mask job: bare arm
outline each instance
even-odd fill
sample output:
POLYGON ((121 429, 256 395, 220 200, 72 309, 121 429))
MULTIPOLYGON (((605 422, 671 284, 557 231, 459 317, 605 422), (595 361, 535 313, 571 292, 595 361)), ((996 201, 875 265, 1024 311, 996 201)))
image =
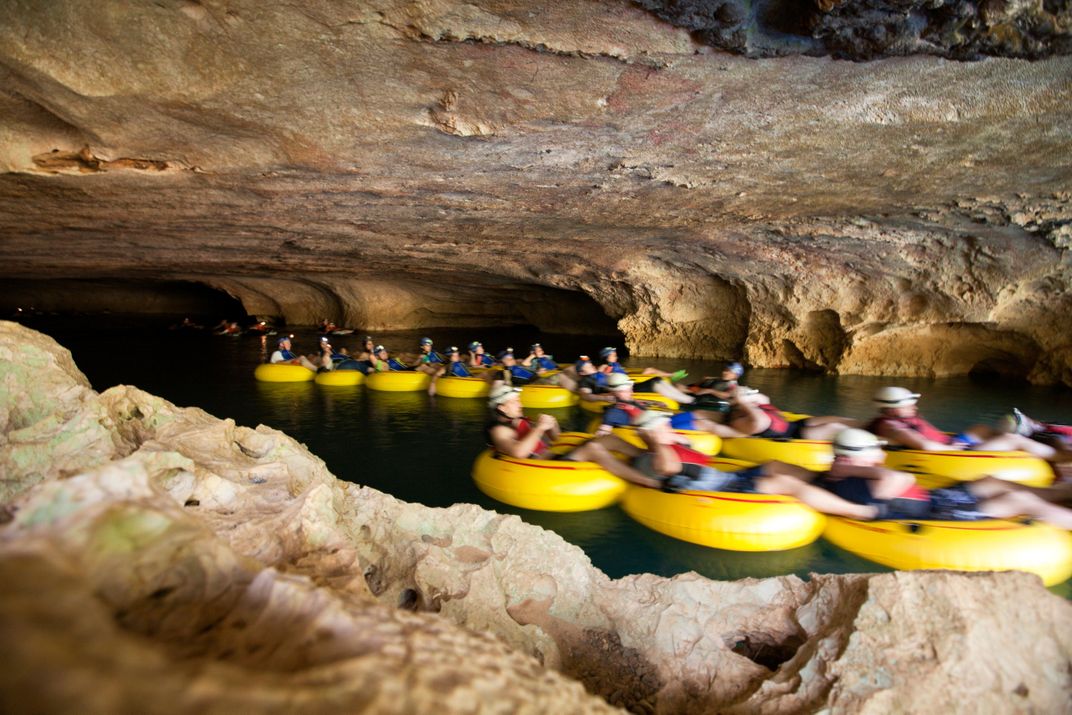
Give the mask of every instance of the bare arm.
POLYGON ((524 438, 518 439, 516 430, 504 425, 498 425, 491 430, 491 439, 496 450, 502 454, 516 458, 528 458, 535 450, 547 428, 537 423, 524 438))
POLYGON ((928 451, 942 451, 958 449, 954 446, 926 439, 923 435, 916 431, 908 428, 891 426, 882 430, 881 436, 887 439, 892 443, 912 449, 928 451))

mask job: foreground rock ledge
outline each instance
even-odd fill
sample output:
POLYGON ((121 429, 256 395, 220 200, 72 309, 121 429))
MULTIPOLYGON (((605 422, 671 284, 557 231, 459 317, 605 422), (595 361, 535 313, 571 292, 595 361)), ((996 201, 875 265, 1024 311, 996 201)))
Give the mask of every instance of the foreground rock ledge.
POLYGON ((14 324, 0 322, 0 464, 6 521, 0 532, 0 632, 7 665, 0 670, 0 710, 63 712, 545 712, 610 711, 614 705, 636 712, 800 712, 828 707, 840 711, 1065 712, 1072 697, 1072 607, 1025 574, 896 573, 714 582, 691 573, 669 579, 645 575, 609 580, 576 548, 540 528, 468 504, 434 510, 335 479, 300 443, 263 425, 253 430, 121 385, 98 395, 55 341, 14 324))

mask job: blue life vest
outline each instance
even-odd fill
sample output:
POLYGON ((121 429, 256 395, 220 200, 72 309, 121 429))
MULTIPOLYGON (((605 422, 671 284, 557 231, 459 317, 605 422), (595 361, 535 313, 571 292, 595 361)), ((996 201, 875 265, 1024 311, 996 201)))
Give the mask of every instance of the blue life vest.
POLYGON ((552 356, 543 356, 533 358, 532 363, 534 365, 541 369, 548 370, 557 370, 559 365, 554 361, 552 356))
POLYGON ((296 359, 297 356, 289 350, 281 350, 280 352, 284 360, 291 360, 296 359))
POLYGON ((394 358, 389 358, 387 361, 388 368, 392 371, 408 371, 412 369, 394 358))
POLYGON ((485 354, 480 357, 480 361, 481 365, 489 367, 494 365, 494 361, 489 355, 485 354))
POLYGON ((431 353, 420 355, 418 362, 422 364, 441 363, 445 362, 444 358, 434 351, 429 352, 431 353))
POLYGON ((612 363, 606 363, 606 365, 610 365, 611 369, 611 372, 626 374, 626 370, 625 369, 620 362, 616 362, 612 363))
POLYGON ((525 384, 534 380, 537 376, 535 373, 525 368, 518 365, 515 365, 508 368, 511 373, 512 379, 522 384, 525 384))
POLYGON ((462 362, 453 362, 448 365, 446 372, 447 376, 460 377, 471 377, 472 375, 462 362))

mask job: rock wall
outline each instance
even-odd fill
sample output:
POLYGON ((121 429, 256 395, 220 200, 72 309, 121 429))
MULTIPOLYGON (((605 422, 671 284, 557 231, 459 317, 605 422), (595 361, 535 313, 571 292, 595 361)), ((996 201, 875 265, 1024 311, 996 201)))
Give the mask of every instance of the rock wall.
POLYGON ((203 282, 241 299, 249 312, 305 323, 327 317, 371 330, 522 321, 578 332, 589 317, 617 321, 633 354, 743 359, 757 366, 800 365, 829 371, 945 375, 995 365, 1038 382, 1068 382, 1072 285, 1072 134, 1068 3, 877 0, 873 2, 639 3, 611 0, 540 4, 508 0, 388 0, 267 5, 249 0, 167 0, 152 4, 56 2, 45 4, 9 0, 0 42, 0 278, 203 282), (825 54, 861 59, 905 55, 863 63, 800 55, 755 59, 713 50, 711 44, 752 55, 825 54), (961 342, 953 349, 934 347, 942 333, 961 342), (975 63, 943 59, 986 56, 975 63))
POLYGON ((0 323, 3 507, 0 535, 0 625, 7 667, 0 669, 0 705, 5 711, 156 712, 604 712, 614 708, 660 713, 939 710, 944 712, 1063 711, 1070 699, 1072 604, 1047 592, 1035 577, 1022 574, 897 573, 713 582, 691 573, 668 579, 645 575, 609 580, 580 551, 550 532, 469 504, 434 510, 333 478, 319 459, 281 432, 260 425, 253 430, 121 385, 96 395, 63 350, 50 339, 11 323, 0 323))

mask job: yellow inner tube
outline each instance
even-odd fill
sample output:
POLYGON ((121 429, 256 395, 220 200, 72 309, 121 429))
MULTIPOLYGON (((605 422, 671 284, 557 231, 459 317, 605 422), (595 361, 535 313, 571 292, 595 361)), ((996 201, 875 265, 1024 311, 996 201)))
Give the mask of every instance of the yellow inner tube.
POLYGON ((826 471, 834 459, 831 442, 816 440, 778 440, 755 437, 723 439, 722 452, 723 456, 755 463, 762 463, 775 460, 797 465, 815 471, 826 471))
POLYGON ((375 372, 368 375, 365 382, 370 389, 381 391, 396 392, 406 392, 426 390, 430 382, 430 375, 417 371, 392 371, 390 372, 375 372))
POLYGON ((577 395, 562 387, 554 385, 526 385, 521 388, 520 398, 522 406, 526 408, 541 409, 575 406, 578 401, 577 395))
POLYGON ((614 504, 625 490, 626 482, 611 474, 594 462, 577 462, 565 460, 520 459, 497 454, 489 448, 481 453, 474 464, 472 476, 478 488, 493 499, 517 507, 541 511, 572 512, 598 509, 614 504))
POLYGON ((436 383, 436 395, 454 398, 479 398, 486 397, 489 393, 489 383, 481 377, 440 377, 436 383))
POLYGON ((316 373, 300 365, 282 363, 260 364, 254 370, 255 380, 266 382, 302 382, 314 380, 316 373))
MULTIPOLYGON (((714 548, 737 551, 776 551, 792 549, 812 543, 822 533, 826 518, 793 497, 761 494, 691 491, 672 494, 630 484, 620 504, 629 516, 650 529, 681 540, 714 548)), ((710 465, 722 470, 735 470, 747 465, 729 460, 715 459, 710 465)))
POLYGON ((884 465, 891 469, 908 472, 917 475, 917 481, 926 488, 945 487, 960 481, 972 481, 987 475, 1031 486, 1043 487, 1052 484, 1054 473, 1046 461, 1025 452, 1003 452, 962 450, 939 451, 907 450, 889 450, 884 465))
POLYGON ((356 370, 338 370, 336 371, 322 372, 316 374, 315 381, 318 385, 331 386, 356 386, 364 383, 365 378, 364 374, 356 370))
MULTIPOLYGON (((673 432, 688 439, 691 448, 706 455, 711 456, 718 454, 721 448, 722 442, 720 437, 708 432, 693 430, 674 429, 673 432)), ((641 448, 647 447, 641 438, 636 427, 624 426, 612 428, 612 433, 627 442, 641 448)), ((593 432, 598 429, 599 421, 593 421, 591 428, 593 432)))
POLYGON ((929 569, 947 569, 965 571, 996 571, 1019 570, 1037 574, 1048 587, 1072 578, 1072 534, 1041 522, 1029 523, 1007 520, 959 521, 884 521, 864 522, 838 517, 829 517, 823 537, 837 546, 874 562, 902 570, 929 569))

